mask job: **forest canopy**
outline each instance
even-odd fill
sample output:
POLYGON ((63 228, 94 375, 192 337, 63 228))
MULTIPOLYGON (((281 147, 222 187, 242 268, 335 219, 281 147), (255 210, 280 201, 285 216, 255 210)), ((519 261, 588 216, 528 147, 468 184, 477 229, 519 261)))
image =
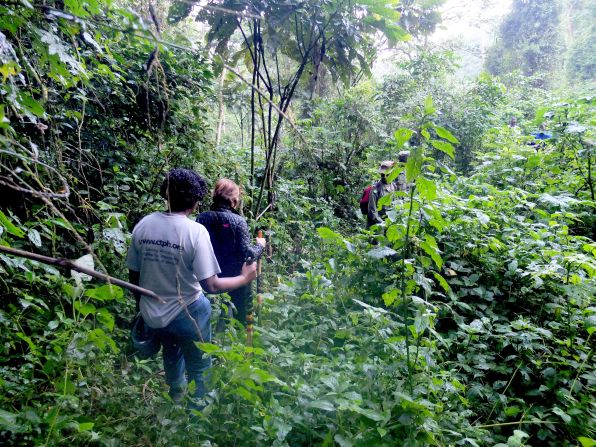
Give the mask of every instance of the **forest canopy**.
MULTIPOLYGON (((144 446, 177 445, 374 446, 596 446, 596 374, 593 350, 596 325, 596 180, 594 52, 594 1, 497 0, 143 0, 0 1, 0 444, 8 446, 53 445, 144 446), (252 240, 261 230, 266 240, 254 289, 254 309, 246 327, 233 316, 229 294, 210 294, 212 338, 196 345, 211 362, 206 393, 197 406, 188 396, 179 401, 168 391, 160 358, 139 353, 131 341, 131 322, 138 312, 126 262, 133 228, 149 213, 169 211, 159 188, 172 168, 192 169, 202 175, 210 191, 224 176, 240 185, 238 215, 247 221, 252 240), (444 36, 469 26, 483 34, 483 42, 444 36)), ((215 207, 208 193, 190 219, 215 207)))

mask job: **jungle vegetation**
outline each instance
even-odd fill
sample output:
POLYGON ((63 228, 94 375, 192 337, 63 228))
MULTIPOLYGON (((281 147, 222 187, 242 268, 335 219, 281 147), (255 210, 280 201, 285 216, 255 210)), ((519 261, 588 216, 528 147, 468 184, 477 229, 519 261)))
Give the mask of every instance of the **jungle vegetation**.
MULTIPOLYGON (((213 185, 220 176, 232 178, 245 188, 243 210, 252 230, 263 229, 270 244, 262 272, 263 293, 251 344, 242 325, 232 325, 200 348, 215 358, 206 408, 192 412, 168 399, 159 358, 141 358, 128 341, 135 305, 129 292, 69 269, 0 252, 0 444, 7 446, 244 446, 596 446, 596 372, 593 349, 596 324, 596 173, 594 71, 594 1, 513 0, 485 60, 485 70, 472 79, 457 78, 458 52, 431 39, 441 22, 445 0, 55 0, 0 0, 0 249, 11 248, 78 262, 117 278, 126 279, 124 259, 132 228, 143 215, 164 208, 158 187, 166 171, 176 166, 196 169, 213 185), (377 164, 403 150, 411 151, 407 164, 391 171, 393 179, 404 169, 411 189, 381 199, 388 212, 383 226, 367 230, 357 203, 363 188, 377 179, 377 164), (372 76, 386 51, 399 55, 386 77, 372 76)), ((213 295, 214 326, 224 297, 213 295)))

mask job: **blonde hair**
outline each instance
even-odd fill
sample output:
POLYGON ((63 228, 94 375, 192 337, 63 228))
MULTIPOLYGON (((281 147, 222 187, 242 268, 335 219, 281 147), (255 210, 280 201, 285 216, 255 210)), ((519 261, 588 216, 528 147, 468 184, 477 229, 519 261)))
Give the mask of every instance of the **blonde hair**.
POLYGON ((235 208, 239 205, 240 201, 241 190, 239 186, 233 181, 229 179, 225 178, 221 178, 216 182, 213 193, 213 200, 214 204, 224 204, 229 205, 235 208))

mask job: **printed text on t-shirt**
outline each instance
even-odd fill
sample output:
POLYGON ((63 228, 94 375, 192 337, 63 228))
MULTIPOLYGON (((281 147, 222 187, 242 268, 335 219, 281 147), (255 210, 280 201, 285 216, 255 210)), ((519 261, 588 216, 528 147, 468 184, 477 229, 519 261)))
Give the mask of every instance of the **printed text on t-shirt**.
POLYGON ((146 244, 159 246, 161 247, 172 248, 176 250, 183 251, 184 249, 183 247, 178 244, 173 243, 169 241, 159 240, 146 239, 142 239, 138 241, 140 245, 148 245, 146 244))

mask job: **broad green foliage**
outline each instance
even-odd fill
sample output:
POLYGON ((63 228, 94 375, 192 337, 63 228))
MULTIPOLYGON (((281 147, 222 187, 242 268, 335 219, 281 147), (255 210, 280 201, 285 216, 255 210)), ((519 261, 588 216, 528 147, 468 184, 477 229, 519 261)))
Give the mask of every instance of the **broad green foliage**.
MULTIPOLYGON (((595 446, 594 394, 596 385, 593 348, 596 328, 596 204, 594 198, 594 98, 572 94, 563 102, 541 88, 537 80, 514 73, 497 79, 485 73, 469 84, 450 83, 456 62, 452 54, 421 47, 380 85, 368 81, 340 90, 332 82, 342 79, 349 84, 370 69, 378 31, 392 40, 429 35, 437 24, 439 0, 409 1, 208 2, 219 8, 201 9, 200 17, 210 23, 209 35, 226 63, 243 64, 274 102, 280 99, 301 133, 278 133, 279 152, 268 152, 277 125, 267 137, 268 103, 224 77, 223 90, 239 121, 237 134, 228 132, 224 139, 230 146, 208 150, 212 72, 208 57, 187 48, 183 18, 192 12, 189 2, 173 2, 169 14, 182 25, 159 26, 116 1, 71 1, 43 3, 11 2, 0 5, 0 244, 60 257, 124 278, 124 259, 130 230, 139 217, 162 206, 157 191, 162 173, 173 165, 195 167, 211 181, 224 174, 248 185, 246 206, 268 211, 249 224, 266 230, 274 255, 263 263, 264 303, 258 311, 252 345, 248 347, 244 328, 235 323, 199 347, 214 359, 205 409, 193 412, 169 399, 158 359, 138 359, 128 345, 128 326, 135 302, 123 290, 53 266, 0 253, 0 445, 118 445, 429 446, 595 446), (376 179, 379 160, 394 159, 401 150, 410 150, 410 159, 387 174, 392 181, 404 172, 409 189, 384 196, 378 203, 388 209, 384 223, 367 231, 356 205, 362 187, 376 179), (327 94, 314 99, 313 77, 327 75, 327 94), (278 75, 294 90, 285 92, 264 70, 279 65, 278 75), (551 139, 538 141, 530 132, 550 131, 551 139), (258 207, 260 179, 267 199, 258 207), (248 33, 239 45, 238 21, 248 33), (269 62, 254 64, 254 49, 269 62), (506 126, 512 116, 518 118, 518 128, 506 126), (245 15, 225 14, 227 8, 245 15)), ((159 18, 170 5, 155 4, 159 18)), ((143 4, 143 16, 156 10, 143 4)), ((221 309, 214 304, 214 324, 221 309)), ((514 2, 528 8, 537 2, 514 2)))
MULTIPOLYGON (((409 330, 403 336, 411 335, 417 351, 430 343, 442 354, 438 367, 453 374, 464 389, 465 401, 478 428, 488 429, 493 443, 513 441, 507 430, 507 423, 524 419, 527 423, 514 437, 532 436, 549 445, 572 445, 580 435, 594 437, 591 405, 594 386, 594 368, 590 364, 590 340, 593 332, 596 260, 590 239, 570 234, 570 228, 581 215, 577 213, 580 201, 556 200, 511 187, 503 191, 481 181, 482 167, 473 180, 460 179, 452 186, 435 180, 437 195, 426 203, 422 191, 393 201, 395 212, 388 212, 387 227, 381 245, 367 252, 360 252, 361 243, 321 229, 320 234, 329 244, 332 265, 343 265, 334 284, 358 293, 363 301, 394 310, 396 319, 410 318, 409 330), (409 218, 412 209, 416 219, 409 218)), ((412 388, 418 392, 423 388, 414 368, 412 388)), ((428 189, 427 181, 416 180, 416 188, 428 189)), ((424 172, 411 166, 408 173, 424 172)))
MULTIPOLYGON (((398 2, 394 0, 381 3, 372 1, 347 2, 343 0, 309 1, 303 2, 271 1, 244 2, 230 1, 215 1, 208 3, 215 9, 205 9, 200 12, 198 19, 207 21, 210 26, 210 31, 207 37, 208 41, 216 44, 218 53, 223 55, 226 51, 233 35, 239 31, 240 24, 236 16, 228 11, 236 11, 250 18, 256 17, 263 20, 263 25, 255 23, 247 36, 247 45, 258 32, 261 43, 272 54, 283 55, 298 64, 297 78, 301 75, 305 61, 311 57, 328 67, 335 78, 346 82, 360 70, 370 71, 370 59, 374 54, 375 43, 373 38, 376 32, 383 33, 392 45, 408 37, 407 33, 397 25, 400 15, 396 8, 398 2)), ((191 12, 188 8, 181 14, 181 8, 175 1, 171 10, 172 18, 177 19, 191 12)), ((249 50, 245 47, 241 53, 249 50)), ((241 57, 239 52, 235 57, 241 57)))
POLYGON ((389 128, 404 127, 415 127, 419 125, 417 120, 420 115, 417 111, 424 103, 424 97, 433 97, 433 106, 441 113, 434 117, 435 123, 441 128, 449 131, 457 137, 456 167, 464 173, 469 172, 474 152, 480 148, 483 134, 501 120, 500 109, 505 101, 506 90, 499 80, 483 72, 472 84, 456 85, 448 79, 456 68, 454 56, 451 52, 444 52, 421 50, 415 57, 399 66, 396 73, 386 77, 380 89, 379 101, 382 113, 386 116, 385 123, 389 128))
MULTIPOLYGON (((87 242, 95 252, 96 268, 121 276, 129 226, 147 207, 161 205, 155 189, 167 164, 183 164, 200 157, 201 143, 204 139, 205 97, 212 74, 204 58, 154 43, 150 28, 133 11, 113 7, 111 2, 89 0, 43 3, 16 2, 0 5, 0 70, 2 82, 0 101, 0 162, 1 182, 0 243, 58 257, 79 258, 87 242), (157 159, 167 159, 165 163, 153 163, 157 159)), ((114 362, 123 352, 122 334, 133 307, 120 289, 91 284, 82 276, 34 262, 2 255, 0 264, 2 295, 0 321, 2 335, 0 444, 9 445, 59 445, 70 439, 88 440, 97 439, 86 403, 110 388, 114 362)))
POLYGON ((374 84, 363 84, 346 91, 342 98, 332 101, 321 101, 313 108, 308 117, 300 122, 306 138, 304 143, 296 141, 297 150, 293 157, 288 156, 287 167, 288 172, 305 180, 308 185, 308 196, 320 198, 329 202, 333 209, 335 215, 347 219, 355 219, 354 197, 360 193, 363 185, 370 181, 370 175, 365 169, 370 163, 372 156, 379 152, 385 138, 381 126, 381 117, 374 96, 377 90, 374 84))
POLYGON ((593 49, 596 44, 596 28, 594 24, 593 18, 596 14, 596 3, 589 1, 584 0, 572 2, 572 8, 569 12, 570 18, 569 37, 570 43, 567 56, 567 69, 568 77, 573 80, 593 81, 593 74, 596 69, 596 58, 593 49))
POLYGON ((498 42, 490 50, 486 63, 487 68, 492 74, 503 75, 519 69, 525 76, 541 74, 543 82, 549 82, 548 78, 562 63, 563 40, 559 28, 561 17, 561 2, 546 0, 514 0, 511 11, 502 24, 500 30, 498 42))
MULTIPOLYGON (((153 44, 151 30, 133 13, 124 9, 109 9, 109 4, 90 2, 68 2, 63 6, 4 6, 0 7, 0 31, 2 35, 4 86, 1 108, 4 131, 1 141, 3 169, 14 171, 8 181, 25 191, 41 189, 48 197, 67 197, 66 182, 72 187, 71 203, 79 209, 86 209, 86 224, 98 221, 88 204, 102 201, 113 206, 122 203, 119 188, 130 194, 129 202, 134 203, 143 192, 155 193, 154 189, 163 167, 138 168, 156 157, 168 159, 170 163, 177 164, 187 161, 189 148, 198 155, 197 146, 205 137, 200 125, 188 133, 189 123, 200 123, 205 114, 204 97, 211 74, 204 60, 185 52, 174 52, 165 46, 153 44), (94 19, 95 14, 104 14, 104 19, 94 19), (102 25, 102 20, 110 21, 110 25, 102 25)), ((154 196, 146 195, 145 201, 155 201, 154 196)))

